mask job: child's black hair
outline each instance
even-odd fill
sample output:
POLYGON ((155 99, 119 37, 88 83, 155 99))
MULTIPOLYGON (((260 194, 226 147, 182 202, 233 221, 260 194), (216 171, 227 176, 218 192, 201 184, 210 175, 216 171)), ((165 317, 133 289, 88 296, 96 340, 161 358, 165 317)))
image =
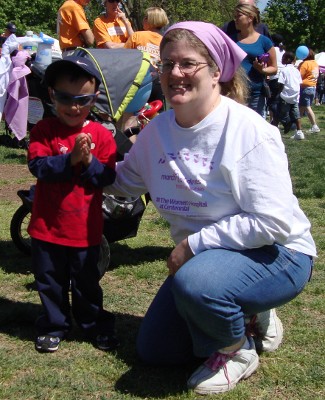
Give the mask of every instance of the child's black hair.
POLYGON ((66 65, 62 65, 62 67, 57 69, 56 74, 52 76, 47 80, 46 84, 50 87, 55 88, 57 81, 63 77, 67 79, 71 82, 75 82, 82 78, 85 78, 95 82, 95 91, 96 93, 99 87, 99 83, 95 78, 95 77, 77 66, 78 65, 71 64, 68 69, 66 65))
POLYGON ((296 58, 294 53, 289 51, 287 51, 283 54, 282 59, 282 64, 288 65, 286 64, 292 64, 295 60, 296 58))

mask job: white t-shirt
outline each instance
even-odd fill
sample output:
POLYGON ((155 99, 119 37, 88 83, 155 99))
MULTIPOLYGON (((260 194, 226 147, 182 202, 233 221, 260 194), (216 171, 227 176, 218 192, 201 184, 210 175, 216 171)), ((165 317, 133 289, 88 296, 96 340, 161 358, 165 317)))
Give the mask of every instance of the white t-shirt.
POLYGON ((299 206, 296 197, 293 195, 286 154, 279 130, 267 122, 254 111, 222 96, 219 106, 198 124, 190 128, 182 128, 176 123, 174 111, 170 110, 161 114, 152 120, 140 133, 136 142, 123 162, 117 164, 117 177, 114 184, 106 188, 106 192, 128 196, 149 192, 152 200, 160 214, 169 222, 172 236, 177 244, 188 236, 189 244, 194 254, 213 248, 224 248, 240 250, 278 243, 312 256, 316 255, 315 245, 310 233, 310 223, 299 206))
POLYGON ((275 49, 277 65, 277 73, 273 75, 269 76, 269 78, 270 80, 277 79, 281 70, 284 66, 282 63, 282 57, 285 52, 285 51, 283 48, 282 51, 279 47, 275 46, 274 49, 275 49))
POLYGON ((300 92, 300 86, 302 82, 301 74, 297 68, 292 64, 288 64, 281 70, 279 75, 278 82, 284 85, 282 92, 280 93, 280 97, 285 101, 290 104, 294 104, 299 102, 300 92))

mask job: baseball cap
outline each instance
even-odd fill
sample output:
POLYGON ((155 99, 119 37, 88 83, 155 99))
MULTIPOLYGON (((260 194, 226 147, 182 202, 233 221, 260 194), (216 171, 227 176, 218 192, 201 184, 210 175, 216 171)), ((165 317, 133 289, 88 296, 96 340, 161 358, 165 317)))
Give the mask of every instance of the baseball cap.
POLYGON ((7 29, 12 33, 16 33, 16 29, 17 31, 15 24, 11 22, 10 22, 6 25, 6 29, 7 29))
POLYGON ((95 78, 98 84, 102 83, 101 82, 101 76, 98 70, 95 66, 92 61, 84 57, 76 56, 68 56, 61 60, 55 61, 48 66, 45 72, 45 81, 47 85, 53 87, 56 81, 58 75, 64 74, 66 70, 72 67, 81 69, 89 75, 95 78))

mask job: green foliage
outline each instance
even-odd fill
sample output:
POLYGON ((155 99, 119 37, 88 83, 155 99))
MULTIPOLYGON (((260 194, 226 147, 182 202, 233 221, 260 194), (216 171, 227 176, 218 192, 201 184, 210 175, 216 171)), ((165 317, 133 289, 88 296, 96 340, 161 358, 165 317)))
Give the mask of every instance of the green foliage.
POLYGON ((62 1, 58 0, 47 1, 41 0, 13 0, 11 1, 2 1, 0 9, 0 26, 3 30, 7 22, 13 21, 17 27, 17 36, 24 36, 27 29, 28 30, 32 30, 36 33, 43 32, 52 36, 56 31, 56 19, 57 11, 62 1))
MULTIPOLYGON (((158 6, 163 8, 166 12, 171 22, 175 22, 183 20, 200 20, 214 23, 217 25, 221 25, 226 21, 232 18, 232 11, 236 0, 212 0, 208 3, 203 0, 190 1, 184 0, 163 0, 157 1, 143 0, 124 0, 123 3, 127 14, 131 20, 133 25, 136 30, 142 30, 142 23, 143 13, 146 8, 152 6, 158 6)), ((26 30, 32 30, 36 33, 43 32, 53 37, 56 37, 56 28, 57 12, 64 0, 55 0, 51 1, 45 0, 10 0, 12 1, 2 2, 0 10, 0 28, 4 29, 7 22, 12 21, 17 25, 17 36, 21 36, 25 35, 26 30)), ((89 22, 92 27, 94 19, 104 11, 101 0, 92 0, 85 10, 89 22)))
POLYGON ((200 20, 213 23, 219 26, 228 20, 232 18, 232 12, 233 8, 236 3, 236 0, 212 0, 209 2, 202 0, 191 1, 183 0, 158 0, 154 1, 146 0, 130 0, 124 2, 130 11, 130 15, 133 25, 137 29, 142 29, 142 19, 144 10, 148 7, 155 6, 163 8, 166 12, 171 23, 186 20, 200 20))
POLYGON ((325 18, 325 10, 323 1, 315 0, 269 0, 262 19, 268 24, 269 28, 272 33, 280 33, 284 38, 285 43, 288 49, 295 50, 299 45, 303 44, 311 48, 317 52, 325 50, 325 36, 323 30, 325 18))
MULTIPOLYGON (((280 33, 285 37, 288 48, 294 49, 300 44, 305 44, 317 51, 325 50, 325 37, 321 28, 324 24, 325 16, 325 9, 321 0, 270 0, 263 16, 264 21, 268 24, 271 32, 280 33)), ((190 1, 186 0, 124 0, 123 3, 127 14, 136 30, 142 29, 143 11, 150 6, 160 6, 166 11, 171 23, 183 20, 200 20, 215 23, 218 27, 232 18, 233 10, 237 0, 212 0, 208 2, 201 0, 190 1)), ((57 11, 64 0, 55 0, 51 1, 45 0, 12 0, 2 2, 0 10, 0 28, 4 29, 7 22, 12 21, 17 25, 17 36, 23 36, 27 30, 32 30, 36 33, 43 32, 56 38, 56 27, 57 11)), ((104 11, 101 0, 93 0, 86 8, 86 13, 89 23, 93 24, 94 19, 104 11)))

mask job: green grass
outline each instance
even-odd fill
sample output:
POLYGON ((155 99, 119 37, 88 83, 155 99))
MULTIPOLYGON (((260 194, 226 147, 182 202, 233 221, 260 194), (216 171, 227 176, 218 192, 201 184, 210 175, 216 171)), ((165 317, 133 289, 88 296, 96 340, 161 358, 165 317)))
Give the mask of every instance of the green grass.
MULTIPOLYGON (((10 220, 19 203, 18 197, 16 202, 0 202, 0 396, 0 400, 35 399, 85 400, 90 399, 166 399, 175 400, 195 399, 194 394, 186 391, 186 381, 193 370, 193 365, 174 368, 151 368, 143 366, 137 359, 135 351, 135 338, 141 319, 157 290, 167 274, 166 259, 173 245, 169 237, 168 228, 150 204, 147 209, 141 223, 137 237, 119 242, 111 246, 112 258, 110 268, 102 280, 106 308, 117 314, 117 329, 123 345, 113 354, 100 352, 83 340, 78 329, 74 328, 70 339, 62 343, 59 352, 52 354, 38 354, 33 347, 34 330, 33 323, 40 310, 40 304, 33 280, 30 258, 19 253, 12 244, 9 233, 10 220)), ((325 398, 325 363, 323 355, 325 351, 325 262, 325 190, 324 186, 325 152, 325 106, 315 108, 321 133, 317 135, 306 135, 305 141, 292 141, 287 134, 283 138, 290 161, 290 168, 295 192, 303 209, 312 223, 312 232, 318 248, 318 255, 312 280, 298 298, 277 310, 285 329, 284 343, 277 352, 261 355, 259 369, 249 380, 241 382, 231 393, 210 397, 225 400, 320 400, 325 398)), ((20 162, 25 153, 21 150, 7 150, 0 146, 0 163, 20 162)), ((310 127, 307 118, 302 118, 305 131, 310 127)))

